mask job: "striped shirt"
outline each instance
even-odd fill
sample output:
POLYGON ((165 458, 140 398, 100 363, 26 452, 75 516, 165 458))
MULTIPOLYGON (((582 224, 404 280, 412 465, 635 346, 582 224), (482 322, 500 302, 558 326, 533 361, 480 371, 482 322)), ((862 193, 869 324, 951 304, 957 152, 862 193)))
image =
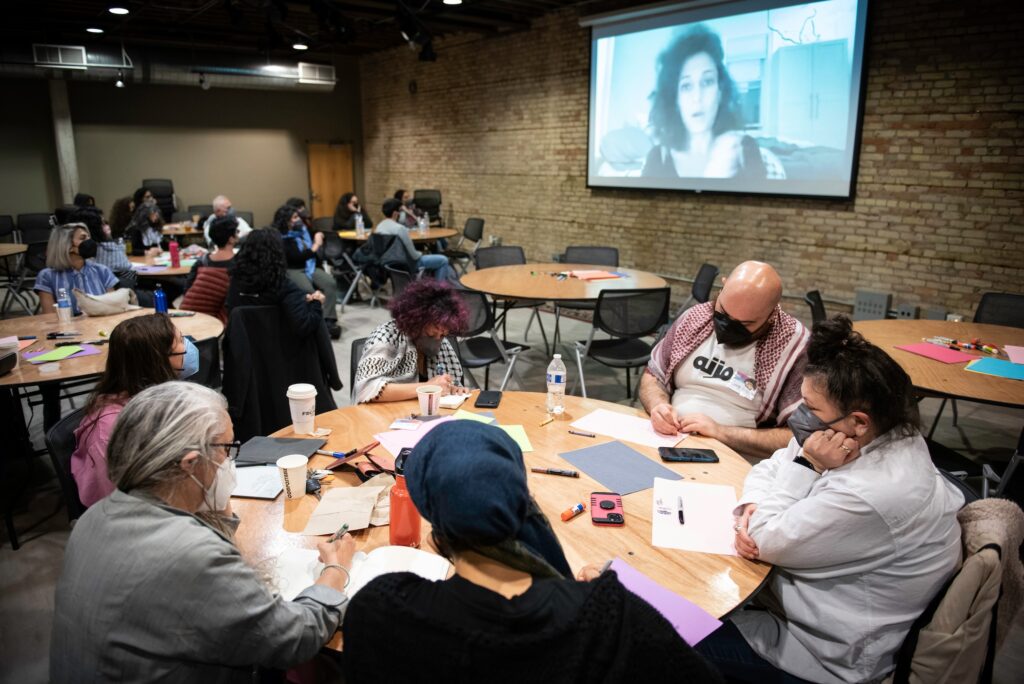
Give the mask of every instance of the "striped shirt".
POLYGON ((105 266, 115 273, 129 271, 132 269, 131 263, 127 257, 124 246, 114 242, 97 242, 97 253, 94 259, 94 262, 105 266))
POLYGON ((82 269, 77 271, 73 269, 58 271, 48 268, 43 269, 37 276, 34 287, 35 292, 48 292, 56 301, 60 288, 66 289, 71 301, 73 313, 77 315, 81 313, 72 289, 78 289, 88 294, 97 295, 103 294, 118 284, 118 280, 107 266, 88 260, 82 269))

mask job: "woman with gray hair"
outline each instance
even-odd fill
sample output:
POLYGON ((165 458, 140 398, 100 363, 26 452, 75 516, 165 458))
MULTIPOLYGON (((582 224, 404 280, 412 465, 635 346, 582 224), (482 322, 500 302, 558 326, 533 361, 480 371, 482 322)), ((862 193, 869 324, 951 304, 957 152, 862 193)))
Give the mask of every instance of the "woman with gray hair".
POLYGON ((319 543, 320 558, 326 565, 318 580, 290 602, 272 594, 255 570, 244 561, 231 538, 239 520, 230 513, 229 498, 235 484, 234 461, 238 451, 224 398, 213 390, 191 383, 173 381, 145 389, 128 402, 116 423, 108 449, 108 472, 117 489, 81 516, 68 541, 62 574, 57 586, 50 663, 51 681, 250 682, 255 666, 283 669, 311 660, 336 631, 347 606, 346 588, 355 543, 348 534, 341 541, 319 543))
POLYGON ((113 290, 118 284, 118 279, 108 267, 94 261, 98 247, 83 223, 61 225, 51 231, 46 252, 46 267, 37 275, 33 288, 39 297, 42 313, 51 313, 61 290, 65 290, 71 302, 73 314, 77 316, 80 312, 73 290, 77 289, 90 295, 100 295, 113 290))

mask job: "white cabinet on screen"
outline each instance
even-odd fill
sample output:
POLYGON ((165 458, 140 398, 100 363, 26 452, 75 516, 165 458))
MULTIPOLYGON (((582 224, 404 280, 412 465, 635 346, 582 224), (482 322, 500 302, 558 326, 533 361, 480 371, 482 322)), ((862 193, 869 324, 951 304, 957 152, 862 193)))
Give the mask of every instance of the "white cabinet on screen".
POLYGON ((781 139, 793 142, 844 149, 846 145, 850 96, 850 69, 847 40, 836 40, 780 48, 771 57, 772 84, 768 95, 772 121, 766 129, 781 139))

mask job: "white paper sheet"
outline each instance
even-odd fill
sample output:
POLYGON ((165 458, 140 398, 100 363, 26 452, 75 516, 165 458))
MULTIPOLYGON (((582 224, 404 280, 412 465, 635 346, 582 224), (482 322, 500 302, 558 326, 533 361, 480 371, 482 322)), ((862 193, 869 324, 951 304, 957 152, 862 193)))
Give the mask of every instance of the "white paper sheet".
POLYGON ((365 529, 369 526, 372 513, 380 493, 384 488, 380 486, 370 487, 334 487, 327 489, 317 507, 313 512, 302 535, 325 535, 334 534, 344 523, 348 523, 350 531, 365 529))
POLYGON ((738 555, 734 547, 734 521, 733 514, 737 501, 734 487, 726 485, 715 485, 655 478, 653 491, 652 544, 656 546, 699 552, 734 556, 738 555), (681 524, 679 520, 680 500, 683 508, 685 522, 681 524))
POLYGON ((270 499, 274 499, 283 489, 280 472, 276 465, 268 466, 253 466, 236 468, 236 487, 231 496, 237 497, 270 499))
POLYGON ((651 425, 650 419, 645 417, 632 416, 605 409, 598 409, 572 423, 572 427, 578 430, 599 434, 650 447, 673 447, 688 435, 667 436, 657 433, 651 425))

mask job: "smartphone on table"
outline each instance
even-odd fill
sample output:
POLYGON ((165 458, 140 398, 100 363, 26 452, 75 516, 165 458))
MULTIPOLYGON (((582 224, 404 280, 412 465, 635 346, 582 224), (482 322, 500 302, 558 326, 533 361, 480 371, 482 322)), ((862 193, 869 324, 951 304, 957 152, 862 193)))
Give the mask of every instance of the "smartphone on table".
POLYGON ((499 406, 502 396, 502 391, 481 391, 478 396, 474 404, 475 407, 480 408, 496 408, 499 406))
POLYGON ((707 449, 681 448, 675 447, 659 447, 658 452, 662 460, 668 462, 691 463, 719 463, 719 458, 713 450, 707 449))
POLYGON ((613 492, 591 492, 591 516, 593 525, 614 526, 624 526, 624 514, 621 495, 613 492))

